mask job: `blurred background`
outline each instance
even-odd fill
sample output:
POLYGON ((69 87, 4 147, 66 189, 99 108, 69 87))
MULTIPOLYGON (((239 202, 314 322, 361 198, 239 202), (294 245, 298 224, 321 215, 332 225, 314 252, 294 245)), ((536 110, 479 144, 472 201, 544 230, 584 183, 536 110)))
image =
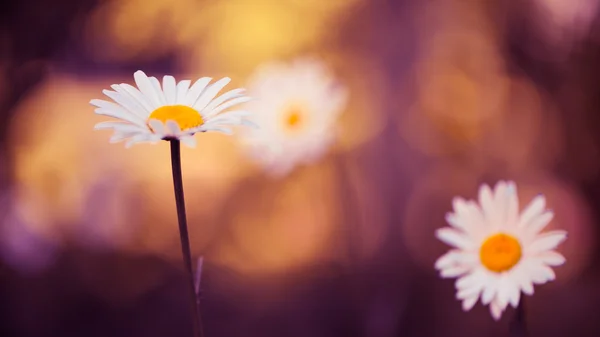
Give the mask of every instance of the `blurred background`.
POLYGON ((307 55, 320 58, 349 92, 349 101, 338 123, 339 137, 326 156, 311 166, 301 166, 285 177, 273 180, 247 158, 234 138, 216 134, 198 134, 198 148, 181 150, 193 256, 204 256, 202 303, 206 336, 373 337, 412 336, 506 336, 513 311, 509 309, 497 324, 481 304, 465 314, 455 296, 453 281, 438 278, 432 263, 448 249, 432 235, 442 225, 454 195, 475 198, 478 185, 504 179, 516 180, 523 203, 541 191, 557 215, 550 227, 569 230, 569 239, 559 247, 568 262, 557 270, 557 281, 537 288, 535 297, 527 298, 527 312, 532 336, 598 336, 600 332, 600 247, 598 243, 600 192, 600 28, 598 0, 431 0, 107 0, 10 0, 0 4, 0 336, 127 337, 192 336, 173 196, 168 144, 134 146, 108 145, 109 133, 92 130, 94 124, 107 119, 94 114, 88 102, 114 83, 133 83, 132 73, 140 68, 152 76, 175 75, 177 79, 231 76, 233 87, 242 86, 255 69, 265 62, 284 61, 307 55))

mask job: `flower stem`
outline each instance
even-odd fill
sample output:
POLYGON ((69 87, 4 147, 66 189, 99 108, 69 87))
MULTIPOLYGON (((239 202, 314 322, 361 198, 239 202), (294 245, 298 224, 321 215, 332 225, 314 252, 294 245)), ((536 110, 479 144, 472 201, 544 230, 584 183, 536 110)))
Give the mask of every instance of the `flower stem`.
POLYGON ((199 298, 196 293, 195 288, 194 276, 192 270, 192 264, 191 255, 187 225, 182 178, 180 147, 180 140, 170 140, 171 156, 173 180, 178 220, 183 260, 187 275, 187 280, 190 296, 192 314, 194 337, 203 337, 202 321, 199 306, 199 298))
POLYGON ((509 327, 510 332, 510 336, 519 337, 525 337, 529 336, 527 326, 525 312, 525 299, 521 297, 521 300, 515 311, 515 313, 509 327))

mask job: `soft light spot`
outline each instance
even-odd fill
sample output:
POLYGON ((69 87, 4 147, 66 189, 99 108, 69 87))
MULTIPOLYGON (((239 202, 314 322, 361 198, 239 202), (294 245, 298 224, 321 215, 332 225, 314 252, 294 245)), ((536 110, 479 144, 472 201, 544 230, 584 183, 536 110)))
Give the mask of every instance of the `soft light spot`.
POLYGON ((504 233, 500 233, 492 236, 485 240, 480 249, 480 256, 481 262, 488 270, 499 273, 510 270, 513 267, 520 261, 522 254, 521 246, 518 240, 512 236, 504 233))
POLYGON ((184 130, 200 126, 205 122, 199 112, 192 108, 188 106, 180 105, 171 105, 169 106, 164 106, 160 107, 152 112, 147 120, 156 119, 160 121, 164 124, 169 120, 175 121, 179 126, 181 130, 184 130))

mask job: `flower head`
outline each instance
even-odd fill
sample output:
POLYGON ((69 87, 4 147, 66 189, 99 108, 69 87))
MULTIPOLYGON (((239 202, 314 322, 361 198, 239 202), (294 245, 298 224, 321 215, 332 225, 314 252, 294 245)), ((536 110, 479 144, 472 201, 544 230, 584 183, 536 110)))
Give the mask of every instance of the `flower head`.
POLYGON ((335 82, 323 64, 314 59, 298 59, 291 64, 273 63, 261 67, 250 81, 249 90, 254 99, 247 109, 258 112, 252 116, 261 129, 247 129, 240 133, 251 154, 272 173, 281 176, 292 170, 295 165, 311 163, 320 157, 328 148, 334 138, 334 125, 346 102, 346 92, 343 88, 337 87, 335 82))
POLYGON ((553 218, 553 212, 545 209, 545 197, 541 195, 536 196, 523 211, 519 212, 518 200, 515 182, 498 182, 493 190, 487 185, 482 185, 479 190, 479 203, 457 197, 453 201, 454 212, 447 214, 446 221, 452 226, 436 230, 437 238, 455 248, 437 260, 435 266, 444 278, 458 277, 456 282, 457 298, 462 301, 463 310, 468 311, 475 305, 480 297, 483 305, 489 305, 491 314, 498 321, 508 304, 517 308, 522 292, 527 295, 533 295, 533 284, 543 284, 556 278, 552 267, 562 265, 566 259, 554 250, 567 236, 566 231, 557 231, 541 232, 553 218))
POLYGON ((173 76, 164 76, 162 85, 156 77, 148 77, 143 71, 138 71, 133 75, 138 88, 125 83, 111 85, 112 90, 103 90, 104 94, 115 102, 96 99, 89 101, 96 108, 95 113, 119 119, 122 121, 103 122, 96 125, 95 129, 111 129, 115 132, 109 141, 116 142, 128 139, 126 146, 129 147, 135 143, 146 142, 155 143, 161 140, 177 139, 191 147, 195 146, 194 134, 198 132, 217 131, 230 134, 229 126, 245 124, 245 118, 250 114, 245 111, 224 111, 236 105, 250 100, 244 93, 244 89, 235 89, 227 92, 215 98, 221 89, 230 82, 227 77, 210 84, 211 78, 207 77, 200 78, 192 86, 190 80, 184 80, 177 83, 173 76))

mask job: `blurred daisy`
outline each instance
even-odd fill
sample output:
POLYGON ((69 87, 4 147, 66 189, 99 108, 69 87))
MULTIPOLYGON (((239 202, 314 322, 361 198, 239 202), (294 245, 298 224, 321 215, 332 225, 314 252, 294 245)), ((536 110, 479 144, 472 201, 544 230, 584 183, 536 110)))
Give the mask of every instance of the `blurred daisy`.
POLYGON ((343 88, 337 87, 335 82, 324 65, 314 59, 300 59, 291 64, 273 63, 262 66, 250 80, 249 91, 254 99, 247 108, 256 113, 252 116, 255 123, 260 125, 260 129, 246 129, 240 134, 251 155, 271 173, 280 177, 292 170, 295 165, 312 163, 323 155, 335 138, 334 125, 346 102, 346 92, 343 88))
POLYGON ((543 284, 556 278, 552 267, 562 265, 566 259, 554 250, 567 236, 566 231, 552 231, 540 233, 553 218, 553 213, 545 208, 545 197, 539 194, 520 214, 515 183, 500 181, 492 191, 488 185, 482 185, 479 190, 479 204, 472 200, 467 201, 458 197, 453 200, 454 213, 448 213, 445 220, 452 226, 436 230, 436 235, 440 240, 456 248, 436 260, 435 266, 444 278, 460 277, 456 282, 457 298, 462 301, 463 310, 468 311, 475 305, 479 298, 484 305, 490 305, 490 311, 493 318, 498 321, 509 303, 516 308, 520 300, 521 291, 527 295, 533 295, 533 284, 543 284))
POLYGON ((230 79, 226 77, 210 85, 211 78, 207 77, 200 78, 192 86, 190 80, 184 80, 177 83, 173 76, 164 76, 162 86, 157 78, 147 76, 143 71, 138 71, 133 75, 138 89, 128 84, 115 84, 110 87, 115 91, 103 90, 104 94, 115 102, 94 99, 89 102, 98 108, 94 111, 98 114, 116 118, 122 121, 103 122, 96 125, 94 129, 112 129, 114 133, 110 140, 111 143, 118 142, 128 139, 126 147, 142 142, 156 143, 161 140, 167 140, 176 139, 193 148, 196 143, 193 135, 198 132, 215 131, 231 134, 230 126, 245 124, 246 111, 236 111, 222 112, 238 104, 249 101, 249 97, 244 95, 244 89, 235 89, 227 92, 216 98, 219 91, 229 83, 230 79))

